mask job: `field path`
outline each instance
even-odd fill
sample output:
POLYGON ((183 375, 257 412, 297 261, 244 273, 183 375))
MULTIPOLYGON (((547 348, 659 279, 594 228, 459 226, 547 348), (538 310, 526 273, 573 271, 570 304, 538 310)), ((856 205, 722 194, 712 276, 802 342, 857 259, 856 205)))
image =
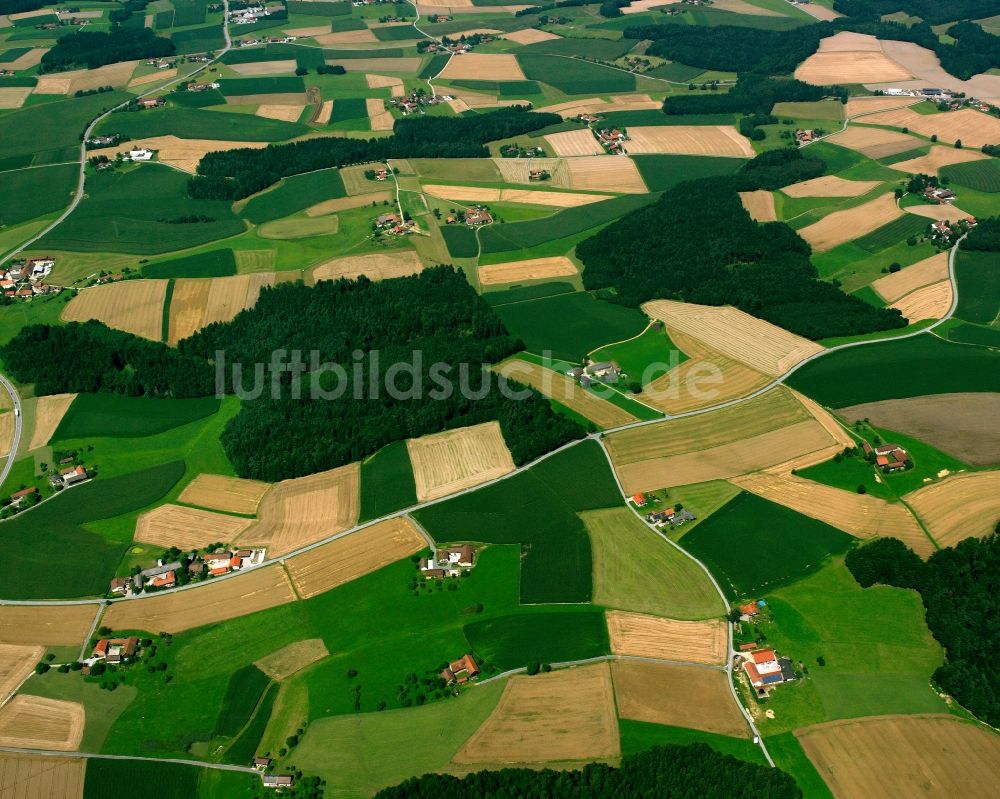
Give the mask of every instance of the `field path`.
POLYGON ((125 755, 59 751, 59 750, 25 749, 10 747, 0 747, 0 752, 6 753, 71 758, 167 763, 196 766, 196 767, 251 774, 260 774, 256 770, 250 767, 196 760, 169 758, 161 758, 125 755))

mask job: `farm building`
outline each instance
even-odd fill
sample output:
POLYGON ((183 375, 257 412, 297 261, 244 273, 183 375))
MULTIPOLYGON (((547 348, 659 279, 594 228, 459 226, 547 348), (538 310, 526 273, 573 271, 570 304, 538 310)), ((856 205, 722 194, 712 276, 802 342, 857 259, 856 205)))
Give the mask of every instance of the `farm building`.
POLYGON ((646 521, 649 523, 661 527, 668 524, 672 527, 678 527, 689 521, 694 521, 698 518, 692 513, 686 509, 682 508, 678 509, 669 508, 647 514, 646 521))
POLYGON ((477 226, 493 223, 493 218, 489 211, 480 206, 466 212, 465 217, 466 224, 470 226, 477 226))
POLYGON ((459 684, 463 684, 473 679, 479 675, 479 669, 475 660, 471 654, 466 654, 461 658, 451 663, 441 672, 440 676, 449 684, 455 683, 459 684))
POLYGON ((422 559, 420 563, 420 567, 426 579, 442 579, 447 576, 458 577, 464 570, 474 567, 475 549, 467 544, 463 546, 439 549, 433 557, 422 559))
POLYGON ((95 646, 92 655, 93 660, 103 660, 108 663, 126 663, 135 657, 140 640, 136 637, 127 638, 100 639, 95 646))
POLYGON ((907 468, 910 463, 910 459, 907 451, 903 448, 896 444, 886 444, 874 448, 875 461, 877 466, 884 472, 889 473, 907 468))
POLYGON ((796 679, 790 659, 785 658, 778 658, 774 649, 764 649, 749 652, 743 664, 743 669, 753 687, 764 694, 768 688, 796 679))
POLYGON ((265 774, 262 777, 263 786, 269 788, 275 788, 292 787, 294 784, 294 777, 291 775, 265 774))

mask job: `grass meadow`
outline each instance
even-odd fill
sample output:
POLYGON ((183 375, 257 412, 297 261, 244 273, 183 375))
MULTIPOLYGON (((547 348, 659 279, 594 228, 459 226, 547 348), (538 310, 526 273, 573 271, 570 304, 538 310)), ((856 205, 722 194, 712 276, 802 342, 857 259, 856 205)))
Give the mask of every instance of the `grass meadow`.
POLYGON ((706 744, 720 753, 729 755, 748 762, 765 765, 766 761, 760 748, 754 745, 750 740, 685 728, 619 718, 619 730, 622 754, 627 755, 642 752, 654 746, 669 745, 683 746, 698 743, 706 744))
POLYGON ((214 734, 231 738, 242 730, 260 701, 270 682, 270 678, 254 665, 247 665, 231 673, 229 678, 222 704, 222 708, 215 725, 214 734))
POLYGON ((536 613, 529 615, 517 614, 471 622, 464 627, 464 632, 478 661, 500 672, 519 667, 531 662, 546 663, 557 662, 565 658, 566 652, 573 652, 575 660, 609 654, 608 635, 603 613, 595 609, 573 613, 536 613))
POLYGON ((940 172, 943 177, 947 177, 952 182, 960 186, 966 186, 977 191, 992 193, 1000 192, 1000 167, 994 159, 974 161, 943 167, 940 172))
POLYGON ((628 376, 629 381, 638 381, 645 385, 664 374, 672 368, 688 360, 688 356, 676 347, 671 340, 665 328, 655 325, 651 325, 637 337, 623 342, 602 347, 588 354, 593 361, 615 361, 628 376))
MULTIPOLYGON (((704 156, 659 154, 661 155, 637 155, 632 157, 649 191, 665 191, 684 181, 731 174, 746 162, 742 159, 704 156)), ((723 124, 731 124, 731 120, 723 124)))
POLYGON ((286 178, 274 187, 252 197, 239 213, 253 223, 258 224, 288 216, 308 208, 322 201, 346 196, 346 190, 338 169, 326 169, 286 178))
POLYGON ((110 785, 142 785, 143 796, 149 799, 231 799, 246 796, 249 784, 259 785, 259 779, 245 774, 230 772, 208 771, 195 766, 171 763, 159 763, 147 761, 123 761, 91 759, 87 762, 83 799, 105 799, 110 785))
MULTIPOLYGON (((516 57, 527 79, 543 82, 566 94, 587 96, 612 93, 623 93, 635 91, 636 81, 634 74, 605 67, 576 58, 527 52, 523 49, 516 57)), ((570 40, 571 44, 576 45, 580 40, 570 40)), ((587 43, 601 41, 588 39, 587 43)))
POLYGON ((219 410, 220 401, 213 397, 189 399, 159 399, 101 394, 79 394, 72 403, 52 437, 53 441, 76 438, 105 437, 142 437, 151 436, 210 416, 219 410))
POLYGON ((283 141, 305 133, 309 128, 296 123, 259 117, 251 114, 233 113, 168 105, 161 108, 129 113, 125 112, 112 115, 101 122, 96 132, 103 134, 121 133, 134 139, 165 135, 174 135, 181 138, 247 141, 283 141))
POLYGON ((405 440, 392 443, 362 462, 361 467, 360 522, 374 519, 416 504, 417 500, 415 484, 410 460, 405 440))
POLYGON ((996 253, 960 251, 956 263, 956 275, 959 299, 956 314, 959 318, 971 323, 987 325, 993 324, 1000 315, 1000 289, 996 275, 996 253))
POLYGON ((27 221, 39 216, 61 210, 69 204, 77 185, 78 169, 77 164, 62 164, 39 168, 22 169, 3 173, 4 191, 0 196, 0 225, 8 226, 27 221))
MULTIPOLYGON (((230 248, 210 250, 196 254, 142 265, 142 274, 144 278, 174 279, 179 278, 205 278, 231 276, 238 273, 234 253, 230 248)), ((169 309, 168 302, 164 308, 169 309)))

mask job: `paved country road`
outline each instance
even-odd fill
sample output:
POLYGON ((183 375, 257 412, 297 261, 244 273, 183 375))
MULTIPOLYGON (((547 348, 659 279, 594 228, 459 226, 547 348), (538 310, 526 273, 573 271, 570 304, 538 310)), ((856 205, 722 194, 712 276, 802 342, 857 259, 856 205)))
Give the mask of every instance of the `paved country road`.
POLYGON ((0 486, 5 482, 12 468, 18 449, 22 432, 23 418, 20 397, 14 385, 4 375, 0 374, 0 386, 11 396, 12 408, 11 412, 15 414, 14 432, 10 447, 0 474, 0 486))

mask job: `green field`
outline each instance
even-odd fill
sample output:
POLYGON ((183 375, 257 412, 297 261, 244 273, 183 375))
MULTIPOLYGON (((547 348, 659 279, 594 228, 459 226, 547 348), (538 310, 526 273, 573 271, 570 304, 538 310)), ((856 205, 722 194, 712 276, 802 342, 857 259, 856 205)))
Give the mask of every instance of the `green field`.
POLYGON ((346 191, 338 169, 326 169, 284 179, 274 187, 252 197, 239 214, 256 224, 260 224, 294 214, 325 200, 346 197, 346 191))
POLYGON ((941 176, 960 186, 966 186, 974 190, 989 193, 1000 193, 1000 166, 995 158, 990 160, 972 161, 943 167, 940 171, 941 176))
POLYGON ((660 65, 642 74, 652 77, 661 78, 669 81, 680 82, 691 81, 706 71, 701 67, 693 67, 677 62, 671 62, 660 65))
POLYGON ((682 546, 706 564, 732 599, 752 596, 799 579, 819 569, 828 556, 843 553, 851 546, 854 539, 831 526, 749 493, 742 493, 682 538, 682 546))
POLYGON ((455 224, 441 227, 440 230, 450 255, 455 258, 475 258, 479 251, 479 244, 475 231, 467 226, 455 224))
POLYGON ((667 745, 687 745, 695 743, 703 743, 722 753, 750 762, 764 765, 766 761, 761 750, 749 740, 684 728, 623 719, 619 719, 619 729, 622 753, 626 755, 641 752, 654 746, 667 745))
POLYGON ((200 785, 204 771, 196 766, 146 761, 124 761, 92 759, 87 761, 83 799, 106 799, 110 785, 141 785, 143 796, 153 799, 192 799, 196 797, 217 797, 225 799, 246 794, 248 779, 247 774, 216 772, 211 779, 212 792, 202 792, 200 785))
POLYGON ((482 92, 496 94, 502 97, 522 97, 541 94, 541 89, 537 82, 521 80, 506 81, 468 80, 452 80, 451 84, 460 87, 482 92))
POLYGON ((556 281, 517 286, 511 288, 485 292, 481 295, 485 302, 494 307, 516 302, 573 293, 577 291, 572 283, 556 281))
POLYGON ((359 521, 363 522, 374 519, 416 504, 417 500, 413 473, 405 440, 399 441, 389 445, 361 463, 361 492, 359 521))
POLYGON ((260 669, 253 665, 248 665, 230 674, 220 713, 216 722, 214 734, 227 737, 235 736, 246 725, 271 681, 260 669))
POLYGON ((333 17, 350 15, 352 10, 350 2, 300 2, 300 0, 291 0, 287 3, 288 13, 316 16, 333 17))
POLYGON ((881 482, 875 479, 875 467, 859 456, 845 457, 838 461, 834 459, 796 471, 797 476, 819 483, 854 492, 862 485, 865 487, 865 493, 886 499, 893 499, 896 493, 889 487, 884 478, 881 482))
POLYGON ((105 134, 120 133, 134 139, 165 135, 174 135, 180 138, 278 142, 301 135, 308 130, 305 126, 295 123, 264 118, 249 114, 233 113, 167 105, 158 109, 144 110, 140 112, 114 114, 101 122, 97 132, 105 134))
POLYGON ((368 117, 366 106, 366 102, 364 98, 345 98, 335 100, 333 106, 330 119, 330 123, 344 122, 359 119, 367 119, 368 117))
POLYGON ((21 169, 2 173, 4 190, 0 197, 0 226, 15 225, 42 215, 61 210, 68 205, 76 188, 79 170, 76 164, 63 164, 40 168, 21 169))
POLYGON ((390 26, 375 28, 373 32, 379 41, 399 41, 418 40, 425 37, 411 25, 400 25, 398 26, 390 26))
POLYGON ((537 613, 529 615, 514 615, 473 622, 465 626, 464 631, 478 662, 489 665, 501 673, 528 663, 548 663, 597 657, 609 653, 608 635, 603 613, 597 610, 575 613, 537 613))
POLYGON ((969 324, 962 324, 948 330, 948 339, 952 341, 1000 349, 1000 330, 969 324))
POLYGON ((578 362, 588 353, 610 341, 621 341, 635 336, 642 332, 648 321, 641 311, 597 299, 589 292, 576 292, 528 301, 496 306, 497 311, 510 333, 524 341, 527 350, 540 355, 549 350, 553 357, 578 362))
POLYGON ((866 235, 854 240, 854 244, 871 253, 878 252, 905 240, 911 236, 916 236, 927 230, 930 223, 928 219, 914 214, 907 214, 885 225, 866 235))
MULTIPOLYGON (((518 51, 519 61, 526 56, 530 58, 539 54, 566 56, 611 61, 627 53, 639 43, 636 39, 578 38, 567 37, 535 43, 525 46, 518 51)), ((484 5, 487 3, 477 3, 477 5, 484 5)))
POLYGON ((645 385, 651 382, 686 360, 688 356, 676 347, 671 340, 665 328, 661 326, 651 325, 639 336, 623 343, 610 345, 594 351, 588 355, 594 361, 616 361, 630 381, 637 381, 645 385))
POLYGON ((219 410, 220 404, 217 398, 173 399, 159 399, 102 394, 79 394, 72 403, 52 437, 53 441, 75 438, 83 438, 107 436, 120 437, 141 437, 154 435, 212 415, 219 410))
POLYGON ((627 508, 587 511, 582 516, 591 539, 594 556, 594 603, 615 609, 653 614, 676 619, 706 619, 720 616, 724 608, 722 600, 704 571, 684 553, 655 534, 627 508))
POLYGON ((205 251, 194 255, 161 261, 141 266, 143 278, 173 279, 178 278, 205 278, 235 275, 237 270, 234 254, 230 248, 205 251))
MULTIPOLYGON (((538 54, 522 51, 516 57, 525 75, 529 79, 546 83, 567 94, 591 96, 595 94, 622 93, 634 91, 636 87, 636 80, 633 74, 605 67, 575 58, 552 55, 538 54)), ((582 40, 570 40, 574 46, 582 40)), ((588 42, 601 40, 584 40, 588 42)))
POLYGON ((305 85, 303 79, 297 76, 257 76, 259 77, 235 78, 223 78, 219 80, 219 90, 225 96, 242 96, 264 94, 301 93, 305 91, 305 85))
POLYGON ((1000 314, 1000 285, 997 280, 997 253, 964 251, 960 250, 957 257, 955 269, 958 286, 958 304, 956 310, 956 316, 963 320, 977 324, 989 325, 995 322, 1000 314))
POLYGON ((777 767, 792 775, 805 796, 815 799, 834 799, 827 785, 805 753, 793 732, 788 732, 777 735, 766 738, 766 745, 777 767))
POLYGON ((641 155, 632 157, 643 179, 650 191, 664 191, 684 181, 716 176, 732 174, 744 163, 742 159, 678 155, 641 155))

